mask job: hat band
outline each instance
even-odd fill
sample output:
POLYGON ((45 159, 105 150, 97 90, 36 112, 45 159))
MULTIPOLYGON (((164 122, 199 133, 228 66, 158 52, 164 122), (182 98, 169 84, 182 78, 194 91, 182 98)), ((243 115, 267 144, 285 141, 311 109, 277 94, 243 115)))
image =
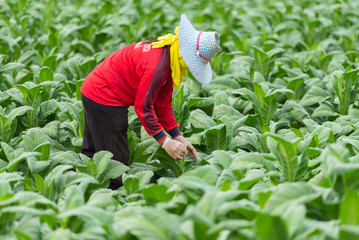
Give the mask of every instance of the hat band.
POLYGON ((197 48, 196 46, 197 50, 197 53, 196 51, 197 56, 199 56, 205 60, 208 61, 209 61, 211 60, 203 56, 199 53, 199 42, 200 36, 202 33, 203 32, 199 32, 197 39, 197 48))

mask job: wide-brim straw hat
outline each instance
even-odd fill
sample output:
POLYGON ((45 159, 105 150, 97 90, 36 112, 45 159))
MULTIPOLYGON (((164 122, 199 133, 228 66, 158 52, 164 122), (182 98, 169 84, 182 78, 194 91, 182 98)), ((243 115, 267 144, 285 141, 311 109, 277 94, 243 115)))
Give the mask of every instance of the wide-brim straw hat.
POLYGON ((196 30, 192 25, 186 16, 182 14, 178 32, 179 45, 179 49, 182 56, 190 71, 197 81, 203 84, 207 84, 211 81, 212 77, 212 71, 211 66, 209 62, 213 57, 221 51, 219 36, 217 32, 201 32, 196 30))

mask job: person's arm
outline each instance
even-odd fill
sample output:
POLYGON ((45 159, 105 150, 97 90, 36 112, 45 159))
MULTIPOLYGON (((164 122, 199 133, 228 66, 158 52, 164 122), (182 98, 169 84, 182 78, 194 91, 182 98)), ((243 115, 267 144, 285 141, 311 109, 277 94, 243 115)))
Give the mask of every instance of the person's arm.
POLYGON ((158 69, 146 69, 140 81, 138 88, 134 105, 134 108, 139 119, 142 124, 149 135, 154 137, 158 142, 162 142, 165 139, 166 135, 161 124, 157 120, 155 115, 153 111, 153 103, 156 95, 160 88, 160 85, 164 77, 165 72, 158 69))
POLYGON ((180 142, 168 139, 166 140, 167 137, 165 133, 161 124, 157 120, 155 115, 153 111, 153 107, 154 101, 160 90, 166 75, 166 72, 169 67, 169 53, 164 52, 170 49, 164 47, 156 67, 154 68, 148 67, 142 75, 138 88, 134 105, 135 110, 141 123, 144 127, 149 135, 154 137, 161 145, 165 144, 163 147, 170 156, 175 159, 181 159, 186 152, 185 146, 180 142))
POLYGON ((154 110, 159 122, 160 122, 167 133, 173 138, 177 137, 177 136, 181 135, 180 131, 179 130, 179 124, 176 122, 173 111, 172 103, 173 83, 172 78, 168 78, 161 88, 154 103, 154 110))
POLYGON ((187 154, 187 148, 189 149, 189 153, 192 158, 197 159, 197 153, 195 149, 191 143, 187 139, 183 137, 179 130, 179 126, 175 119, 173 111, 172 103, 173 83, 170 77, 166 82, 161 88, 154 104, 154 109, 157 117, 159 121, 162 125, 164 129, 168 132, 171 137, 175 140, 182 143, 185 147, 187 154))

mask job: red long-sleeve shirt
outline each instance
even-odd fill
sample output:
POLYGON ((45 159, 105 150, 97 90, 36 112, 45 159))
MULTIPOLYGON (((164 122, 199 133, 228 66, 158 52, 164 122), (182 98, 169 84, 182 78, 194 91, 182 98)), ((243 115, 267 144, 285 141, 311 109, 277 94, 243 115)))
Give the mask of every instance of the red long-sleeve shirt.
POLYGON ((162 140, 166 136, 163 130, 164 129, 173 137, 179 136, 178 124, 175 120, 172 107, 172 102, 173 82, 171 77, 170 60, 170 52, 168 46, 161 48, 152 48, 152 45, 144 42, 140 42, 125 47, 111 54, 92 71, 86 78, 81 88, 81 93, 90 99, 96 102, 104 105, 134 107, 140 121, 150 136, 153 136, 158 141, 162 140))

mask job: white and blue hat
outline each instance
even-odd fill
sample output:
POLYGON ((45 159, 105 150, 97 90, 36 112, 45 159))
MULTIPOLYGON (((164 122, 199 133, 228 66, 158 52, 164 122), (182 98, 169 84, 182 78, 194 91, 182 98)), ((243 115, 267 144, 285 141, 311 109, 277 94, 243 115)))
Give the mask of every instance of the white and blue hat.
POLYGON ((186 16, 182 14, 178 32, 179 45, 179 49, 182 56, 190 71, 196 80, 202 84, 207 84, 211 81, 212 77, 212 70, 209 61, 217 54, 221 51, 221 47, 219 45, 220 42, 218 33, 214 32, 201 32, 196 30, 192 25, 186 16))

